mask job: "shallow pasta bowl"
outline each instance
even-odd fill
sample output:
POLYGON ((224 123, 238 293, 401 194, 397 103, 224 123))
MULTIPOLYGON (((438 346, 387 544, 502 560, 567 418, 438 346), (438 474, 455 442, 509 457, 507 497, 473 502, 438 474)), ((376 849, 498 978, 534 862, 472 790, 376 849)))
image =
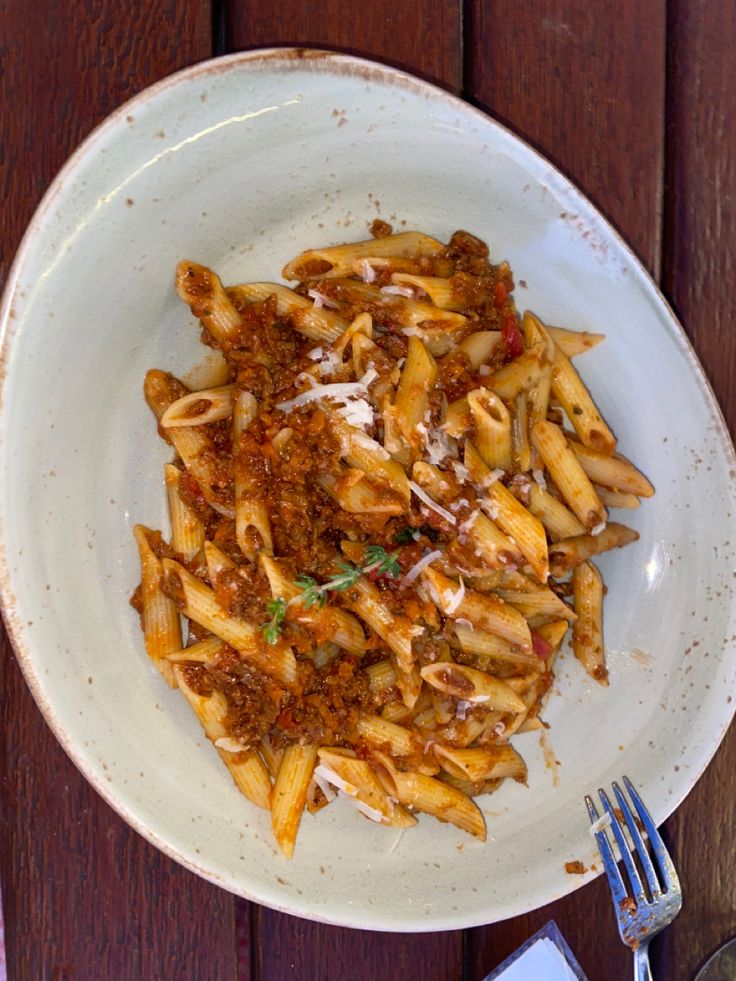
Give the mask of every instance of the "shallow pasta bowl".
POLYGON ((660 823, 683 799, 709 761, 732 717, 736 677, 730 639, 736 632, 731 576, 736 528, 733 452, 711 391, 679 325, 628 248, 588 202, 549 163, 500 126, 454 97, 392 69, 340 55, 282 50, 248 53, 196 66, 144 92, 97 129, 63 169, 34 217, 12 271, 3 303, 0 504, 0 569, 5 617, 28 684, 57 737, 83 773, 125 819, 167 854, 222 886, 275 908, 335 923, 388 930, 450 929, 506 918, 558 898, 595 875, 569 876, 565 862, 595 863, 594 849, 579 802, 586 791, 627 772, 660 823), (608 589, 605 627, 611 686, 603 690, 566 656, 546 711, 548 747, 532 732, 515 741, 529 765, 529 786, 509 785, 480 802, 490 829, 485 845, 427 817, 404 835, 374 825, 340 802, 303 822, 294 858, 287 863, 272 843, 268 817, 240 797, 180 696, 166 688, 145 655, 129 597, 138 575, 132 524, 167 527, 161 469, 166 457, 141 394, 144 372, 154 365, 183 375, 204 357, 193 323, 173 291, 176 260, 186 256, 216 268, 226 282, 275 279, 284 262, 307 247, 365 237, 367 223, 375 216, 443 238, 463 226, 490 242, 494 260, 508 259, 517 278, 517 306, 532 309, 549 323, 605 332, 609 340, 579 360, 580 369, 627 454, 641 466, 658 490, 655 498, 624 519, 641 533, 638 544, 600 561, 608 589), (682 408, 674 431, 667 405, 674 391, 682 408))

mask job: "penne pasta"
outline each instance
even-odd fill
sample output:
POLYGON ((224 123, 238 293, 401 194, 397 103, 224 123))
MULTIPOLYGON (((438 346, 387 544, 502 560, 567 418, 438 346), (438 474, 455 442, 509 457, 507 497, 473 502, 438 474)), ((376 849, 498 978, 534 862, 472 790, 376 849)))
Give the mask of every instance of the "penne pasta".
POLYGON ((282 276, 286 279, 305 280, 349 275, 352 271, 356 262, 368 257, 402 257, 431 256, 441 252, 442 246, 440 242, 420 232, 406 232, 351 244, 308 250, 290 261, 282 268, 282 276))
POLYGON ((598 682, 607 683, 602 630, 603 583, 591 557, 636 541, 637 532, 607 519, 606 507, 636 508, 654 489, 630 462, 614 452, 615 440, 571 359, 601 342, 602 335, 546 327, 532 312, 517 313, 509 263, 490 264, 487 246, 468 232, 457 231, 446 245, 418 231, 399 234, 377 220, 373 240, 304 251, 283 268, 295 289, 268 281, 224 286, 214 271, 187 260, 177 266, 176 289, 200 324, 217 361, 189 387, 160 369, 147 372, 143 392, 174 459, 164 468, 172 541, 141 525, 135 527, 142 576, 131 602, 140 615, 147 652, 167 681, 181 690, 242 795, 270 812, 274 838, 284 856, 291 858, 305 807, 315 819, 337 796, 374 823, 404 830, 429 814, 485 841, 485 821, 473 798, 528 777, 516 735, 546 729, 539 715, 553 687, 555 663, 571 625, 574 656, 598 682), (189 647, 182 646, 182 616, 189 627, 189 647))
POLYGON ((163 591, 160 584, 163 572, 162 564, 151 545, 151 530, 137 524, 134 530, 141 566, 141 587, 140 591, 141 619, 146 649, 147 653, 169 685, 176 688, 175 676, 166 655, 181 649, 182 641, 180 617, 175 603, 163 591))
POLYGON ((299 825, 306 801, 307 792, 317 758, 317 746, 304 746, 294 742, 285 749, 272 792, 271 815, 274 836, 286 859, 292 857, 299 825))
POLYGON ((577 459, 576 455, 569 447, 560 428, 546 421, 537 423, 533 428, 532 438, 543 459, 545 464, 566 502, 587 530, 591 530, 604 523, 607 518, 606 512, 591 483, 577 459))
POLYGON ((572 648, 575 655, 590 676, 603 685, 608 685, 608 673, 606 669, 603 642, 602 623, 603 583, 597 568, 590 562, 585 562, 574 569, 572 578, 574 605, 577 619, 573 626, 572 648))

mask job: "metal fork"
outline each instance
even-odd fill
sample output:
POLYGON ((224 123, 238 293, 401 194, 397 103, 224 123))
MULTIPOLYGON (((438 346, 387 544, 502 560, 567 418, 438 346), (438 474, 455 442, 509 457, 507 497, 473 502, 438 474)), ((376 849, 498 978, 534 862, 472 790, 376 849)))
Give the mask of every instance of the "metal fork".
MULTIPOLYGON (((628 878, 629 887, 625 885, 609 838, 605 830, 597 831, 595 835, 612 894, 621 939, 634 953, 634 981, 652 981, 648 950, 650 940, 673 921, 682 907, 682 892, 678 876, 663 841, 639 795, 628 778, 624 776, 623 781, 633 803, 637 818, 617 783, 612 783, 613 790, 646 881, 645 888, 620 822, 605 791, 599 788, 599 796, 605 813, 611 817, 610 826, 628 878), (652 852, 650 857, 639 826, 646 832, 652 852)), ((599 820, 599 814, 591 797, 586 795, 585 800, 592 824, 599 820)))

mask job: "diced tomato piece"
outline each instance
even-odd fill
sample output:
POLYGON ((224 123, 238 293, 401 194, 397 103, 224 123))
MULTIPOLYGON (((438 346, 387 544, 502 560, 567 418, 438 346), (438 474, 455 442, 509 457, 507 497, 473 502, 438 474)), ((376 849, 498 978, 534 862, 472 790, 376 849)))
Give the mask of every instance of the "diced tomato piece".
POLYGON ((532 644, 534 653, 541 659, 546 659, 552 652, 552 648, 551 644, 538 634, 532 631, 532 644))
POLYGON ((513 314, 508 314, 504 317, 502 329, 502 339, 507 353, 511 358, 515 358, 521 355, 524 350, 522 335, 517 317, 513 314))

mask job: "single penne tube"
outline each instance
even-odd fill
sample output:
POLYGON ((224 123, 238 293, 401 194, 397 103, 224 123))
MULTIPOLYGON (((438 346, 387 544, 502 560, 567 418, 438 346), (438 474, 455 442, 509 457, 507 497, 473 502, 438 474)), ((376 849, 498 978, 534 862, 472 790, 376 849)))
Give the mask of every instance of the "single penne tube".
POLYGON ((587 476, 594 482, 612 490, 647 498, 653 496, 654 489, 646 477, 621 455, 607 455, 584 445, 576 440, 568 438, 569 445, 587 476))
POLYGON ((534 427, 532 433, 533 442, 539 451, 546 467, 565 501, 581 522, 587 531, 605 523, 607 518, 606 511, 581 465, 575 453, 568 444, 560 427, 546 421, 540 421, 534 427))
POLYGON ((605 664, 602 625, 603 583, 600 574, 592 562, 586 561, 574 569, 572 578, 574 605, 577 619, 573 626, 572 651, 590 676, 603 685, 608 685, 608 674, 605 664))
POLYGON ((534 667, 538 666, 538 658, 535 653, 522 651, 495 635, 477 628, 471 627, 454 622, 454 630, 463 652, 475 655, 481 661, 497 661, 517 665, 534 667))
POLYGON ((318 765, 315 771, 315 779, 318 777, 341 792, 343 796, 351 800, 362 814, 375 822, 395 827, 410 827, 416 825, 416 819, 402 806, 388 796, 381 785, 375 772, 366 760, 358 759, 341 751, 323 747, 318 752, 318 765))
POLYGON ((486 839, 486 827, 482 814, 472 800, 460 791, 446 783, 415 771, 399 771, 385 753, 375 753, 375 762, 381 782, 388 794, 406 806, 431 814, 441 821, 447 823, 452 823, 483 841, 486 839))
POLYGON ((285 279, 302 280, 329 278, 350 275, 360 260, 371 257, 415 257, 436 255, 444 248, 440 242, 420 232, 411 231, 349 244, 307 250, 288 262, 282 269, 282 275, 285 279))
POLYGON ((568 507, 535 482, 529 486, 529 509, 542 523, 552 541, 556 541, 584 534, 585 528, 568 507))
POLYGON ((526 559, 541 582, 546 582, 548 575, 547 541, 544 528, 540 520, 518 500, 508 488, 499 480, 493 480, 493 475, 482 455, 471 442, 466 441, 464 449, 464 462, 470 473, 473 480, 484 488, 484 496, 481 500, 481 506, 506 535, 513 539, 518 549, 526 559))
POLYGON ((211 269, 188 260, 183 260, 176 266, 175 285, 177 294, 190 308, 193 315, 201 320, 204 327, 220 346, 227 346, 236 335, 242 322, 242 318, 226 293, 219 278, 211 269))
POLYGON ((400 496, 403 501, 408 504, 410 493, 408 478, 401 464, 391 458, 387 451, 377 442, 358 429, 348 424, 338 416, 332 414, 330 420, 333 430, 340 440, 342 457, 351 466, 363 471, 373 483, 386 486, 400 496))
POLYGON ((166 655, 182 649, 182 638, 180 617, 176 604, 161 588, 161 579, 163 572, 162 562, 155 553, 151 545, 150 537, 153 533, 142 525, 137 525, 133 528, 141 564, 141 582, 140 591, 142 628, 147 653, 163 677, 171 687, 176 687, 175 675, 166 655))
POLYGON ((623 547, 638 540, 639 534, 634 530, 616 522, 609 522, 598 535, 585 534, 563 540, 550 547, 549 551, 551 572, 557 578, 563 577, 573 568, 589 558, 612 549, 623 547))
POLYGON ((221 652, 228 649, 222 640, 216 637, 211 637, 190 646, 166 655, 167 660, 173 664, 182 663, 195 663, 207 666, 212 664, 221 652))
POLYGON ((164 575, 169 588, 177 597, 177 602, 183 613, 240 652, 243 657, 257 668, 288 687, 295 687, 297 680, 297 668, 295 655, 286 643, 271 645, 265 643, 254 626, 227 614, 217 601, 214 592, 177 562, 165 558, 162 563, 164 575))
POLYGON ((455 438, 464 437, 467 433, 473 424, 473 416, 467 398, 461 398, 449 404, 446 410, 444 420, 441 427, 447 434, 455 438))
MULTIPOLYGON (((545 344, 545 363, 538 379, 528 391, 528 432, 538 422, 547 418, 548 407, 551 393, 552 375, 556 350, 554 343, 545 327, 537 317, 529 311, 525 311, 522 320, 522 330, 527 348, 531 348, 540 343, 545 344)), ((531 467, 539 467, 539 453, 533 446, 531 452, 531 467)))
POLYGON ((255 560, 261 549, 265 549, 269 553, 273 551, 273 542, 271 525, 266 502, 261 496, 251 497, 249 493, 250 488, 248 483, 242 479, 241 475, 243 471, 241 467, 236 468, 236 482, 238 494, 235 501, 236 539, 243 555, 251 561, 255 560), (252 528, 258 534, 256 539, 250 533, 252 528))
POLYGON ((384 642, 396 656, 398 665, 404 671, 411 671, 414 664, 414 656, 412 652, 412 638, 423 632, 423 628, 412 625, 410 620, 401 614, 394 613, 384 601, 378 588, 365 577, 361 575, 350 592, 355 596, 345 601, 347 606, 362 619, 384 642))
MULTIPOLYGON (((467 539, 476 555, 490 568, 501 569, 523 564, 523 555, 517 544, 499 529, 497 525, 478 509, 458 527, 459 540, 467 539)), ((451 558, 453 553, 452 549, 448 549, 448 554, 451 558)))
POLYGON ((493 676, 465 665, 443 662, 435 662, 421 668, 421 677, 429 684, 440 691, 464 701, 472 703, 483 703, 486 708, 505 712, 518 712, 523 710, 524 704, 517 694, 504 682, 493 676))
POLYGON ((348 279, 335 279, 329 293, 339 301, 368 305, 374 317, 378 316, 377 310, 383 308, 395 323, 402 328, 417 328, 424 324, 436 326, 440 324, 447 330, 453 332, 464 328, 468 321, 464 315, 448 310, 444 310, 428 303, 394 294, 389 287, 380 288, 348 279))
POLYGON ((317 747, 313 745, 290 744, 285 750, 272 792, 271 809, 272 828, 277 843, 288 860, 292 857, 298 829, 306 800, 307 792, 317 758, 317 747))
POLYGON ((182 499, 179 488, 179 484, 182 473, 177 467, 168 463, 164 468, 164 472, 172 533, 171 538, 172 548, 181 556, 184 563, 189 563, 202 553, 205 539, 205 529, 204 524, 198 516, 182 499))
POLYGON ((236 305, 243 306, 255 302, 267 300, 272 295, 275 299, 277 315, 289 319, 295 330, 307 337, 318 342, 329 343, 336 341, 349 325, 345 320, 331 309, 316 306, 313 301, 280 284, 270 283, 247 283, 229 287, 227 293, 236 305))
POLYGON ((407 442, 420 444, 417 426, 423 423, 429 402, 437 377, 437 365, 419 338, 409 337, 406 359, 402 369, 394 403, 400 429, 407 442))
POLYGON ((545 343, 538 343, 502 368, 494 372, 490 380, 490 387, 502 400, 514 400, 521 392, 530 390, 540 379, 548 362, 545 343))
MULTIPOLYGON (((195 426, 173 428, 166 430, 166 437, 173 446, 187 469, 197 482, 204 498, 211 507, 226 517, 234 517, 234 508, 227 492, 219 487, 214 467, 215 452, 213 444, 203 429, 195 426)), ((159 421, 169 406, 189 390, 171 374, 153 368, 146 373, 144 384, 144 394, 147 402, 159 421)))
POLYGON ((164 428, 171 428, 184 426, 203 425, 231 417, 236 394, 234 385, 227 385, 216 388, 192 392, 178 399, 168 407, 161 418, 160 423, 164 428))
POLYGON ((286 617, 307 627, 314 635, 317 643, 329 640, 351 653, 360 655, 366 651, 367 643, 363 629, 358 619, 347 611, 332 605, 306 607, 298 601, 301 591, 289 578, 280 562, 262 552, 259 558, 259 564, 269 580, 270 587, 274 598, 287 600, 286 617))
POLYGON ((547 326, 546 329, 558 348, 566 356, 570 358, 586 352, 605 340, 605 335, 600 333, 593 333, 585 331, 577 331, 559 327, 547 326))
POLYGON ((638 509, 640 505, 640 499, 634 494, 611 490, 611 489, 594 483, 595 490, 604 505, 608 508, 620 508, 632 510, 638 509))
POLYGON ((418 737, 408 728, 389 721, 378 715, 368 715, 360 717, 356 725, 356 731, 360 738, 372 746, 389 748, 392 757, 411 757, 422 753, 422 744, 418 737))
MULTIPOLYGON (((490 470, 509 470, 512 462, 512 447, 511 420, 508 410, 499 396, 488 389, 477 389, 468 393, 467 400, 475 430, 475 441, 481 458, 490 470)), ((447 421, 444 426, 447 430, 447 421)))
POLYGON ((535 616, 542 616, 561 617, 571 620, 575 619, 575 612, 568 606, 548 587, 538 587, 530 591, 525 591, 498 589, 497 595, 518 610, 528 619, 535 616))
POLYGON ((558 347, 556 351, 552 379, 552 394, 561 405, 582 443, 604 454, 611 454, 616 446, 616 439, 600 413, 587 388, 570 360, 558 347))
POLYGON ((178 686, 198 718, 208 738, 212 741, 241 793, 258 806, 269 809, 271 794, 271 783, 265 766, 256 753, 241 746, 236 741, 228 738, 223 722, 228 706, 224 695, 216 690, 210 695, 200 695, 189 684, 186 666, 176 665, 173 669, 178 686), (232 749, 222 748, 232 746, 232 749))
POLYGON ((458 310, 462 308, 463 304, 462 298, 458 298, 452 288, 451 278, 415 275, 409 273, 393 272, 391 278, 392 283, 402 287, 415 288, 427 295, 433 304, 441 309, 458 310))
POLYGON ((471 622, 474 626, 494 633, 523 650, 530 651, 532 647, 530 630, 524 617, 514 608, 505 603, 497 597, 467 589, 458 603, 457 596, 458 584, 429 566, 420 573, 423 580, 427 585, 434 602, 444 614, 456 620, 463 619, 471 622))
POLYGON ((376 514, 388 517, 401 515, 405 510, 405 506, 397 494, 375 485, 371 482, 363 471, 355 468, 344 468, 340 477, 330 474, 321 474, 316 477, 316 483, 326 491, 340 506, 343 510, 353 514, 376 514))
POLYGON ((503 337, 501 331, 478 331, 464 338, 457 346, 456 350, 463 353, 468 359, 469 365, 472 369, 477 370, 488 361, 503 337))
POLYGON ((484 780, 510 778, 525 780, 527 769, 521 756, 510 746, 506 745, 463 748, 459 749, 435 743, 432 748, 442 767, 455 777, 460 779, 464 777, 474 783, 484 780))

